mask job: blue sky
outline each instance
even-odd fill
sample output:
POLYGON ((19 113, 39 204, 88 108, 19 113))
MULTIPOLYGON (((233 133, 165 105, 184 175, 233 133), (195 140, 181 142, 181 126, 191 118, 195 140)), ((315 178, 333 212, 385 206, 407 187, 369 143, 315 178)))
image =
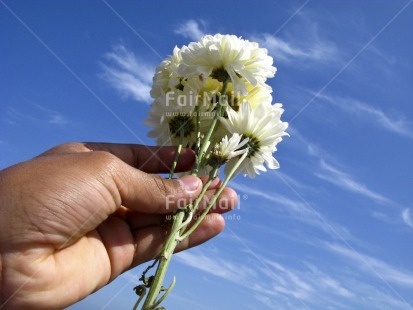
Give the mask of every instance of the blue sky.
MULTIPOLYGON (((177 275, 177 285, 165 304, 170 309, 413 309, 413 87, 413 37, 413 5, 411 0, 379 1, 225 1, 140 1, 0 1, 0 168, 28 159, 57 144, 70 141, 101 141, 154 144, 146 136, 148 129, 142 124, 150 105, 149 91, 155 67, 177 46, 187 44, 205 34, 228 33, 259 42, 274 58, 278 70, 275 78, 268 81, 273 88, 275 101, 285 104, 284 120, 290 122, 290 138, 285 138, 276 154, 282 169, 264 174, 253 180, 239 176, 231 183, 241 197, 239 207, 227 217, 227 228, 219 237, 195 249, 176 255, 168 275, 177 275)), ((135 298, 132 289, 145 265, 124 274, 105 288, 75 305, 70 309, 131 309, 135 298)))

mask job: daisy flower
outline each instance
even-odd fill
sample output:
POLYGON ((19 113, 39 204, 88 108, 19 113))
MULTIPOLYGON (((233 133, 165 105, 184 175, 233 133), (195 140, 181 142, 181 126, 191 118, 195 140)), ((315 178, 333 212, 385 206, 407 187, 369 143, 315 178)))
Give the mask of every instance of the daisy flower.
POLYGON ((180 76, 178 74, 178 67, 182 59, 180 53, 180 49, 177 47, 175 47, 172 55, 163 60, 160 65, 156 69, 155 74, 153 78, 153 85, 150 94, 152 98, 156 98, 162 94, 162 92, 167 93, 165 92, 169 91, 179 84, 180 80, 180 76))
POLYGON ((190 78, 181 76, 178 71, 178 68, 182 61, 181 50, 177 47, 175 47, 172 55, 163 60, 160 65, 156 69, 155 74, 153 78, 153 83, 152 88, 150 93, 151 97, 155 99, 163 94, 176 89, 181 90, 187 85, 193 92, 197 92, 201 85, 200 81, 198 77, 194 77, 190 78))
MULTIPOLYGON (((247 101, 251 103, 253 110, 260 104, 264 104, 271 105, 272 99, 272 88, 267 84, 254 86, 250 83, 246 82, 247 95, 242 96, 238 93, 234 91, 232 84, 229 84, 227 88, 226 93, 228 105, 232 107, 236 112, 239 108, 239 106, 243 101, 247 101)), ((200 91, 203 106, 204 105, 212 105, 218 102, 221 92, 223 85, 223 83, 209 77, 205 82, 203 86, 200 91)))
POLYGON ((220 143, 215 146, 208 160, 208 165, 218 168, 233 158, 241 155, 247 152, 248 149, 244 147, 248 143, 249 138, 245 138, 241 141, 243 137, 237 133, 234 133, 229 140, 228 136, 224 136, 220 142, 220 143))
POLYGON ((181 133, 183 137, 183 145, 191 147, 195 140, 196 128, 195 109, 197 102, 197 94, 185 88, 183 91, 178 89, 165 93, 161 93, 151 105, 151 109, 148 114, 148 118, 144 120, 144 124, 153 129, 148 134, 149 137, 155 137, 157 140, 157 144, 161 146, 168 145, 178 145, 180 141, 181 133))
MULTIPOLYGON (((247 145, 248 147, 248 155, 238 170, 252 178, 261 171, 266 171, 264 164, 270 169, 275 169, 279 168, 279 163, 271 154, 276 151, 276 145, 282 140, 282 136, 289 135, 284 131, 288 128, 288 123, 282 122, 280 118, 283 111, 281 104, 269 105, 258 105, 254 110, 249 102, 245 101, 240 105, 238 112, 228 106, 227 111, 228 118, 220 117, 221 122, 232 135, 236 133, 245 138, 249 138, 247 145)), ((226 174, 230 171, 238 159, 234 156, 227 164, 225 168, 226 174)))
POLYGON ((258 84, 263 85, 267 78, 273 77, 277 69, 272 66, 273 61, 272 57, 268 56, 267 50, 263 48, 259 48, 258 44, 244 40, 233 35, 225 35, 217 34, 213 36, 209 35, 204 36, 199 42, 192 42, 187 46, 183 46, 180 52, 183 61, 179 64, 178 71, 181 76, 188 77, 197 76, 202 79, 206 79, 210 76, 222 82, 229 79, 233 85, 233 90, 243 96, 248 94, 245 81, 250 83, 254 86, 258 84))

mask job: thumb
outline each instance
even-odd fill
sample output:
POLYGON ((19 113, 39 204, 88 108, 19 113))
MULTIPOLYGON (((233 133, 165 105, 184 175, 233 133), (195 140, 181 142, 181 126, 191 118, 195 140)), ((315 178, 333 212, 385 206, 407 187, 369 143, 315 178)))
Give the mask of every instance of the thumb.
POLYGON ((121 197, 122 205, 133 210, 144 213, 167 213, 176 211, 180 207, 184 207, 196 198, 200 193, 202 189, 202 182, 199 178, 192 176, 184 176, 178 179, 172 180, 163 178, 158 175, 149 174, 126 165, 123 170, 118 170, 121 174, 114 177, 117 184, 119 193, 121 197))

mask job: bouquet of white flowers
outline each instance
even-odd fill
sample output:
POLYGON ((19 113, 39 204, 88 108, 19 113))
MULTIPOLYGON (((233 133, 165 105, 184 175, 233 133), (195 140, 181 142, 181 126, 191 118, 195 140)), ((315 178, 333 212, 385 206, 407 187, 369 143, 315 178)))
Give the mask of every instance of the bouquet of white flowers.
POLYGON ((206 35, 198 42, 193 42, 179 49, 175 47, 173 55, 165 59, 156 69, 151 92, 154 101, 145 124, 152 128, 148 136, 157 138, 157 145, 172 145, 177 147, 177 154, 169 176, 173 177, 182 147, 190 147, 196 153, 196 162, 191 172, 192 175, 209 175, 199 197, 184 208, 179 209, 172 218, 172 226, 161 253, 151 266, 146 269, 141 278, 143 283, 134 289, 140 297, 134 309, 138 307, 140 301, 146 296, 142 309, 163 309, 160 305, 175 284, 175 277, 169 288, 164 288, 162 284, 169 262, 178 243, 189 236, 198 226, 208 213, 227 184, 236 174, 241 173, 252 178, 261 171, 278 168, 279 164, 273 156, 277 145, 282 139, 289 124, 280 120, 283 110, 281 104, 272 104, 271 88, 265 81, 275 75, 276 68, 272 66, 273 60, 264 48, 260 48, 258 44, 232 35, 206 35), (200 216, 193 217, 208 187, 218 175, 224 165, 225 179, 200 216), (157 265, 155 275, 147 277, 147 273, 157 265))

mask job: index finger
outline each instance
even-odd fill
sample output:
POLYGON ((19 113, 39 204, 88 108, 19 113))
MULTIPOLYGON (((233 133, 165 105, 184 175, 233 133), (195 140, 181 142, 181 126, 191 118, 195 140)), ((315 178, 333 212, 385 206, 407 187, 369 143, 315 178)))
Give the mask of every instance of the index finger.
MULTIPOLYGON (((148 173, 166 173, 170 170, 174 160, 177 148, 172 146, 165 146, 161 147, 157 146, 150 146, 135 144, 100 143, 92 142, 80 143, 76 142, 72 143, 68 143, 57 146, 40 155, 43 156, 61 154, 75 153, 95 151, 101 151, 110 153, 117 157, 129 165, 148 173)), ((191 169, 195 161, 195 153, 190 149, 182 149, 175 171, 180 172, 187 171, 191 169)))

